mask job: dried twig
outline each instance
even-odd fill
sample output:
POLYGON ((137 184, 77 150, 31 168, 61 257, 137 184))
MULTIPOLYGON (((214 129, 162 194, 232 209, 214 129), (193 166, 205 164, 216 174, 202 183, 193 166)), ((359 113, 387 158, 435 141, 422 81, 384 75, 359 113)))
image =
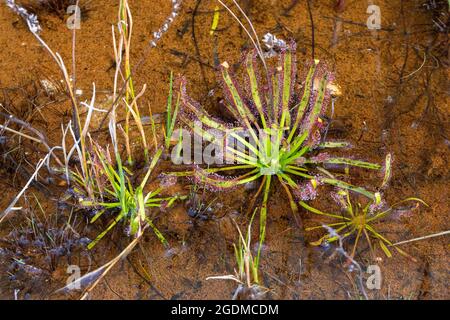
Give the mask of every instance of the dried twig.
POLYGON ((16 208, 15 206, 18 201, 36 178, 41 168, 45 165, 49 158, 55 148, 59 148, 60 147, 56 147, 51 149, 49 153, 42 159, 40 159, 36 166, 36 168, 34 172, 26 184, 22 189, 16 196, 7 208, 0 216, 0 223, 4 222, 2 221, 13 211, 18 210, 21 208, 16 208))
POLYGON ((424 236, 408 240, 398 242, 393 244, 392 246, 396 246, 399 245, 413 242, 428 239, 430 238, 442 236, 450 234, 450 230, 446 230, 448 231, 445 231, 437 233, 424 236))

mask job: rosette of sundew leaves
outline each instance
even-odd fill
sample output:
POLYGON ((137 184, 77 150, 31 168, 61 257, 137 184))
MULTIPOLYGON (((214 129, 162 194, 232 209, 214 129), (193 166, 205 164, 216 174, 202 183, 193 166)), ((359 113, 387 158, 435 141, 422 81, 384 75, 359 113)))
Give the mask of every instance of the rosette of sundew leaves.
MULTIPOLYGON (((93 146, 94 155, 89 163, 90 168, 94 182, 91 183, 95 200, 90 199, 80 198, 80 206, 87 208, 95 208, 97 213, 89 222, 93 223, 106 212, 117 214, 108 225, 105 230, 98 235, 88 246, 89 249, 93 248, 111 229, 121 221, 125 221, 128 225, 129 234, 133 236, 140 233, 144 225, 148 224, 162 243, 167 247, 167 242, 164 236, 153 223, 147 212, 149 208, 165 208, 170 207, 177 199, 184 198, 180 196, 161 197, 162 188, 160 187, 151 191, 144 192, 151 174, 161 155, 162 149, 157 151, 147 169, 144 177, 136 187, 130 178, 133 174, 122 163, 120 155, 116 154, 116 161, 115 165, 108 153, 99 146, 94 141, 93 146)), ((83 180, 75 173, 73 173, 74 178, 80 185, 83 180)))
POLYGON ((218 74, 225 97, 224 104, 233 121, 227 122, 209 115, 205 108, 189 96, 186 91, 186 79, 180 79, 176 87, 181 103, 179 119, 189 130, 201 136, 203 140, 220 146, 227 164, 204 168, 196 165, 193 171, 173 173, 179 176, 191 176, 214 191, 229 189, 254 181, 260 181, 260 185, 254 199, 263 194, 260 215, 260 242, 264 240, 268 198, 272 186, 276 179, 286 192, 292 210, 295 214, 298 209, 293 193, 301 193, 305 181, 314 185, 326 184, 353 191, 374 199, 374 194, 362 188, 334 178, 323 166, 327 164, 339 164, 377 170, 382 167, 377 164, 340 157, 333 157, 323 151, 327 149, 334 149, 348 146, 347 142, 334 142, 324 141, 326 126, 324 121, 326 109, 332 94, 333 80, 325 65, 317 60, 312 62, 305 78, 301 80, 301 89, 296 88, 297 75, 296 54, 296 44, 292 41, 280 52, 278 61, 274 66, 264 70, 264 79, 260 75, 256 50, 250 51, 243 57, 246 76, 245 83, 239 84, 234 77, 228 63, 224 62, 219 66, 218 74), (232 170, 242 173, 237 176, 226 175, 232 170))
POLYGON ((375 240, 386 256, 390 258, 392 254, 389 248, 393 247, 401 254, 415 260, 415 259, 397 247, 380 232, 377 230, 376 225, 382 223, 382 219, 393 213, 400 204, 408 202, 415 202, 414 208, 407 208, 408 211, 415 209, 421 203, 428 206, 422 199, 411 197, 402 200, 387 208, 382 199, 380 191, 386 189, 391 176, 392 160, 391 154, 387 154, 384 169, 385 175, 378 192, 374 193, 374 198, 370 198, 364 206, 360 202, 352 203, 351 198, 348 190, 340 190, 332 196, 342 209, 342 213, 327 213, 320 210, 309 205, 303 201, 299 201, 300 205, 307 210, 315 214, 329 218, 333 222, 305 228, 305 230, 310 231, 322 228, 326 225, 330 228, 332 232, 328 232, 316 241, 311 242, 312 245, 317 246, 331 243, 339 240, 343 240, 354 237, 354 242, 350 257, 353 258, 356 252, 359 240, 364 237, 368 243, 372 255, 374 258, 374 246, 371 239, 375 240))

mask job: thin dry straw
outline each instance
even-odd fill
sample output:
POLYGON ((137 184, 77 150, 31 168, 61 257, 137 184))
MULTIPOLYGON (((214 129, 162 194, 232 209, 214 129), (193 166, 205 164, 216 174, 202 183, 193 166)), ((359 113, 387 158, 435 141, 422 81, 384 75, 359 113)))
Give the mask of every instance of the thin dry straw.
MULTIPOLYGON (((129 77, 127 78, 119 91, 117 89, 117 79, 120 68, 118 67, 121 63, 122 57, 122 50, 117 50, 115 37, 114 30, 114 25, 112 28, 113 33, 114 49, 116 65, 116 73, 114 83, 114 93, 113 98, 112 105, 105 116, 100 122, 97 131, 103 127, 104 123, 109 115, 113 109, 115 109, 119 99, 126 89, 131 78, 131 77, 141 66, 146 60, 146 58, 150 50, 155 47, 157 43, 162 37, 163 33, 167 32, 170 26, 173 22, 175 18, 178 14, 181 7, 182 0, 171 0, 172 4, 172 11, 159 30, 153 33, 154 38, 150 40, 142 55, 142 58, 134 65, 132 69, 129 77)), ((123 48, 123 37, 120 37, 119 48, 123 48)), ((118 29, 120 30, 120 26, 118 29)))
MULTIPOLYGON (((85 156, 84 143, 84 136, 81 131, 80 126, 81 124, 78 109, 78 105, 73 91, 73 87, 70 81, 69 75, 63 60, 58 52, 54 53, 41 37, 38 34, 40 28, 36 27, 36 22, 38 25, 37 16, 31 15, 24 9, 15 4, 13 0, 8 0, 7 3, 12 10, 23 17, 27 22, 29 29, 43 47, 45 48, 55 61, 62 72, 67 89, 72 105, 73 121, 69 122, 70 128, 70 132, 74 140, 75 144, 74 148, 76 148, 80 156, 80 159, 83 159, 82 166, 83 176, 86 178, 88 174, 85 161, 84 163, 85 156)), ((64 155, 65 159, 66 176, 68 176, 68 159, 71 158, 64 155)), ((90 118, 86 120, 85 128, 88 126, 90 118)), ((63 143, 65 144, 65 134, 63 136, 63 143)), ((63 166, 59 159, 57 163, 63 166)), ((73 37, 73 46, 75 42, 75 37, 73 37)), ((74 60, 74 48, 72 52, 74 60)), ((65 153, 65 145, 62 148, 65 153)), ((75 70, 73 70, 73 74, 75 74, 75 70)), ((67 131, 62 130, 67 134, 67 131)), ((93 105, 93 99, 91 103, 93 105)), ((93 98, 95 98, 95 93, 93 98)), ((91 108, 90 113, 91 115, 91 108)))
POLYGON ((86 283, 92 283, 89 287, 85 289, 80 299, 81 300, 86 300, 89 294, 97 285, 110 270, 120 261, 126 258, 133 248, 137 245, 145 231, 149 225, 147 224, 138 234, 134 240, 118 255, 113 259, 102 266, 93 271, 88 273, 62 288, 54 292, 55 293, 66 292, 74 289, 79 288, 86 283))
POLYGON ((28 139, 36 142, 41 143, 42 141, 38 139, 28 135, 21 132, 19 132, 6 126, 2 125, 0 125, 0 128, 6 131, 12 132, 13 133, 24 137, 28 139))
POLYGON ((427 239, 435 237, 442 236, 450 234, 450 230, 445 231, 434 234, 428 235, 412 239, 399 242, 392 244, 392 246, 396 246, 399 245, 413 242, 427 239))
MULTIPOLYGON (((45 136, 40 131, 36 129, 28 123, 11 115, 0 112, 0 115, 7 119, 5 125, 0 125, 0 128, 7 131, 17 134, 33 141, 43 144, 49 153, 52 149, 49 145, 45 136), (7 124, 9 122, 13 122, 27 129, 35 134, 38 138, 33 137, 8 127, 7 124)), ((62 163, 56 155, 53 155, 58 164, 58 165, 62 166, 62 163)))
POLYGON ((217 0, 233 17, 241 26, 247 34, 248 35, 256 50, 263 64, 266 71, 267 71, 267 68, 265 60, 258 36, 255 29, 254 28, 252 23, 248 17, 235 0, 233 0, 233 2, 237 7, 238 9, 247 21, 256 39, 256 41, 251 34, 241 21, 236 15, 225 3, 220 0, 217 0))
POLYGON ((236 0, 233 0, 233 2, 237 7, 247 21, 251 28, 254 35, 256 39, 256 42, 261 53, 262 53, 262 49, 258 34, 257 33, 251 21, 245 12, 240 6, 236 0))
MULTIPOLYGON (((76 151, 81 159, 82 157, 82 152, 79 146, 80 145, 81 137, 86 137, 87 133, 88 134, 90 122, 94 111, 101 112, 108 112, 105 110, 99 109, 94 107, 96 94, 96 90, 95 83, 93 83, 93 93, 90 104, 82 102, 81 105, 89 109, 85 121, 81 136, 78 140, 72 128, 71 121, 69 121, 67 128, 62 127, 63 134, 62 141, 62 149, 63 149, 65 165, 64 166, 66 170, 66 179, 69 184, 69 173, 68 164, 74 152, 76 151), (67 148, 66 147, 66 137, 68 130, 69 130, 74 140, 74 144, 67 154, 66 152, 67 148)), ((84 171, 84 167, 82 166, 83 175, 86 176, 86 174, 84 171)))
MULTIPOLYGON (((72 37, 72 83, 74 88, 76 88, 77 81, 76 68, 76 28, 73 28, 72 37)), ((77 0, 75 6, 75 10, 80 10, 79 5, 79 0, 77 0)))
POLYGON ((8 216, 11 211, 18 210, 15 206, 17 202, 22 196, 29 187, 33 181, 34 180, 36 179, 39 171, 46 163, 52 153, 54 149, 58 148, 60 147, 55 147, 50 150, 50 152, 42 159, 40 159, 33 174, 23 188, 16 196, 7 208, 0 216, 0 223, 2 223, 4 219, 8 216))
POLYGON ((61 70, 67 87, 72 104, 74 120, 75 133, 78 139, 80 134, 78 126, 79 126, 79 116, 77 106, 77 104, 70 81, 68 72, 62 59, 58 52, 54 53, 45 42, 38 34, 41 30, 38 20, 36 15, 28 13, 26 9, 16 4, 14 0, 6 0, 6 4, 12 9, 12 11, 20 15, 27 23, 29 29, 39 42, 49 53, 56 62, 61 70))

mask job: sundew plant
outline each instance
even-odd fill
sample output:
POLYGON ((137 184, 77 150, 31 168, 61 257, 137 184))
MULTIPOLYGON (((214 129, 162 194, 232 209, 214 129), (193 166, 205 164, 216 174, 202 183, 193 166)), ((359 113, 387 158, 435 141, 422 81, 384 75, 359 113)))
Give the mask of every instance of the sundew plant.
POLYGON ((382 167, 376 164, 340 157, 331 156, 326 150, 347 147, 349 143, 325 141, 327 127, 324 116, 333 91, 333 80, 325 65, 317 60, 312 62, 305 77, 297 79, 296 48, 295 42, 290 42, 280 53, 277 62, 267 68, 264 61, 264 78, 260 74, 256 51, 250 51, 242 58, 245 69, 245 82, 239 83, 226 62, 221 64, 218 71, 225 99, 224 104, 234 121, 226 122, 209 115, 205 108, 191 98, 186 92, 186 79, 181 79, 178 87, 180 91, 181 103, 179 118, 189 130, 201 136, 203 140, 220 145, 227 163, 206 168, 195 167, 195 171, 180 173, 178 175, 191 175, 213 190, 224 190, 255 181, 261 182, 254 199, 262 193, 262 199, 260 219, 260 241, 264 239, 267 204, 271 187, 277 180, 286 192, 293 212, 298 212, 296 197, 301 200, 308 200, 314 197, 317 187, 321 184, 336 186, 341 189, 353 191, 374 199, 374 194, 362 188, 337 179, 324 167, 328 164, 359 167, 376 170, 382 167), (242 173, 236 177, 228 174, 231 170, 242 173), (299 79, 301 83, 301 89, 295 85, 299 79))
MULTIPOLYGON (((364 205, 358 202, 352 203, 348 192, 341 190, 334 197, 337 201, 342 209, 342 213, 328 213, 312 207, 301 201, 300 205, 309 211, 317 215, 324 216, 333 222, 325 224, 329 227, 335 228, 332 232, 328 232, 319 239, 310 243, 316 246, 326 244, 345 239, 353 238, 354 242, 350 257, 354 258, 360 238, 365 238, 374 257, 374 244, 378 244, 386 256, 390 258, 392 254, 388 247, 394 248, 401 254, 405 256, 410 257, 406 252, 397 247, 379 231, 378 232, 375 226, 385 218, 394 212, 395 208, 399 205, 406 202, 416 202, 416 205, 411 210, 417 207, 419 203, 428 206, 424 201, 418 198, 410 197, 400 201, 390 207, 383 210, 379 209, 380 205, 373 200, 364 205)), ((323 225, 305 228, 308 231, 323 228, 323 225)))

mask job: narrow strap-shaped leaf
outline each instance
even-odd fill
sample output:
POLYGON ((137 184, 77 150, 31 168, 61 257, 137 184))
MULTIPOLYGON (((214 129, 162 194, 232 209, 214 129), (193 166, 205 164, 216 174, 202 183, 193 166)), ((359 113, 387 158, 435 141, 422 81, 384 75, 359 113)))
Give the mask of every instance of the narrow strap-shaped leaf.
POLYGON ((326 141, 328 142, 324 142, 318 145, 319 148, 346 148, 351 146, 352 145, 348 142, 342 141, 335 141, 337 142, 330 141, 326 141))
POLYGON ((166 207, 171 207, 175 201, 179 200, 183 200, 187 199, 187 196, 179 196, 178 195, 171 197, 162 199, 165 201, 167 201, 166 207))
POLYGON ((393 247, 397 250, 395 251, 399 252, 402 255, 410 259, 414 262, 417 263, 417 259, 407 253, 396 246, 393 247))
POLYGON ((285 164, 290 164, 295 163, 296 160, 300 158, 311 149, 310 148, 309 146, 302 146, 304 147, 297 152, 285 160, 284 161, 285 164))
POLYGON ((375 230, 373 227, 366 223, 365 228, 369 231, 377 238, 382 240, 387 243, 387 244, 392 245, 392 242, 387 239, 381 235, 381 234, 376 231, 375 230))
MULTIPOLYGON (((318 240, 313 242, 310 242, 310 244, 314 246, 318 246, 320 245, 325 241, 329 243, 333 242, 339 239, 339 237, 330 237, 330 234, 327 233, 318 240)), ((338 233, 348 227, 346 226, 348 225, 344 225, 335 230, 336 233, 338 233)), ((322 226, 321 226, 322 228, 324 227, 322 226)), ((341 238, 343 238, 342 236, 341 238)))
POLYGON ((281 110, 282 114, 285 114, 285 122, 283 123, 280 122, 280 126, 290 126, 291 119, 290 118, 290 109, 289 111, 290 104, 294 95, 294 86, 296 78, 296 72, 295 43, 291 42, 286 50, 281 53, 279 63, 279 68, 281 72, 279 74, 279 85, 281 85, 281 110))
POLYGON ((146 201, 145 203, 148 204, 153 204, 164 201, 169 200, 170 200, 170 197, 166 198, 152 198, 146 201))
POLYGON ((359 193, 373 200, 375 199, 374 194, 361 187, 358 187, 339 180, 328 178, 321 177, 320 180, 321 181, 327 184, 328 184, 344 189, 359 193))
POLYGON ((367 222, 371 222, 372 221, 380 218, 384 216, 390 212, 397 206, 402 203, 408 202, 411 201, 416 201, 428 207, 428 204, 422 200, 418 198, 413 197, 409 197, 409 198, 404 199, 394 204, 389 208, 386 210, 382 212, 377 214, 371 218, 367 220, 367 222))
POLYGON ((267 206, 270 189, 271 183, 271 176, 266 176, 266 179, 264 187, 262 204, 260 214, 260 233, 259 246, 256 257, 255 258, 255 265, 259 265, 260 258, 262 246, 263 242, 264 243, 266 231, 267 210, 267 206))
MULTIPOLYGON (((99 206, 97 207, 112 208, 116 208, 120 207, 120 202, 112 202, 108 203, 104 202, 83 201, 80 203, 85 206, 94 207, 99 206)), ((97 219, 93 220, 96 216, 89 222, 93 222, 97 219)))
POLYGON ((382 240, 379 240, 379 243, 381 248, 387 257, 390 258, 392 257, 392 255, 390 251, 387 247, 382 240))
POLYGON ((216 5, 214 9, 214 14, 213 19, 210 30, 210 35, 212 36, 216 30, 218 26, 219 22, 220 12, 220 7, 216 5))
POLYGON ((256 60, 255 53, 252 52, 247 54, 246 59, 246 67, 247 73, 249 80, 250 88, 254 104, 257 110, 263 126, 265 128, 267 128, 267 124, 264 111, 265 107, 264 104, 264 100, 261 94, 261 90, 258 79, 257 69, 255 68, 256 60))
POLYGON ((296 166, 292 165, 287 165, 286 168, 293 170, 299 171, 302 172, 309 172, 309 170, 303 167, 296 166))
POLYGON ((146 221, 152 229, 155 234, 162 244, 166 247, 168 246, 168 242, 167 241, 163 235, 156 227, 151 220, 147 217, 145 219, 146 221))
POLYGON ((148 193, 147 194, 144 199, 144 203, 148 203, 153 201, 158 199, 154 198, 155 196, 159 195, 162 190, 162 187, 160 187, 155 190, 148 193))
POLYGON ((250 163, 247 164, 250 164, 257 165, 258 161, 258 159, 247 154, 237 150, 229 146, 227 146, 227 151, 228 151, 238 156, 242 159, 244 159, 250 163))
POLYGON ((206 172, 211 173, 227 171, 233 170, 250 169, 255 167, 252 165, 236 165, 234 166, 228 166, 224 167, 212 168, 205 169, 206 172))
POLYGON ((96 221, 105 211, 106 213, 106 207, 105 209, 99 210, 95 216, 90 220, 90 223, 92 223, 96 221))
POLYGON ((307 159, 306 158, 305 163, 314 163, 335 164, 341 164, 359 167, 369 169, 378 170, 382 167, 380 165, 373 163, 357 160, 346 158, 327 158, 322 161, 316 160, 307 159))
POLYGON ((294 189, 298 188, 298 185, 293 180, 290 176, 283 173, 278 173, 277 176, 279 177, 280 181, 280 182, 284 183, 283 180, 285 180, 288 185, 292 188, 294 189))
POLYGON ((306 203, 303 201, 299 201, 299 203, 302 207, 311 212, 320 215, 322 215, 339 219, 348 221, 352 220, 350 218, 340 215, 327 213, 320 211, 320 210, 310 206, 306 203))
POLYGON ((113 187, 117 190, 116 187, 120 189, 120 188, 116 181, 120 181, 120 178, 118 174, 111 165, 107 162, 105 157, 100 150, 100 149, 95 143, 94 145, 94 151, 96 152, 97 156, 101 163, 103 167, 107 177, 113 187))
MULTIPOLYGON (((348 225, 348 222, 337 222, 339 223, 325 224, 329 227, 333 227, 345 225, 348 225)), ((310 231, 319 229, 323 229, 323 225, 319 225, 319 226, 310 227, 306 227, 305 229, 306 231, 310 231)))
POLYGON ((116 217, 105 230, 98 235, 94 240, 89 243, 87 247, 89 250, 93 248, 112 228, 128 213, 124 211, 123 209, 117 217, 116 215, 116 217))
MULTIPOLYGON (((288 197, 291 209, 295 219, 297 220, 298 207, 294 200, 294 199, 291 192, 290 191, 289 187, 285 184, 281 175, 279 175, 278 178, 286 193, 288 197)), ((294 188, 298 187, 297 186, 294 182, 295 186, 292 187, 294 188)))
POLYGON ((310 179, 314 178, 314 177, 308 174, 303 173, 289 168, 285 168, 284 171, 285 172, 293 174, 299 176, 303 178, 310 179))
POLYGON ((143 190, 145 186, 150 175, 152 171, 156 165, 162 153, 162 149, 158 149, 158 150, 153 157, 152 161, 150 164, 146 174, 143 180, 142 181, 141 185, 140 185, 143 190))
POLYGON ((269 95, 267 101, 269 107, 268 108, 269 117, 271 118, 273 124, 278 124, 280 112, 280 88, 279 81, 278 77, 274 74, 271 74, 270 78, 271 80, 269 84, 269 95))
MULTIPOLYGON (((354 233, 356 229, 354 226, 353 228, 349 229, 351 230, 347 232, 342 235, 340 235, 340 237, 342 240, 346 238, 354 233)), ((338 240, 339 238, 339 236, 335 236, 328 239, 329 242, 338 240)), ((349 226, 347 226, 339 228, 335 231, 337 232, 342 231, 339 229, 344 229, 349 226)))
MULTIPOLYGON (((192 131, 193 132, 199 136, 202 137, 202 140, 207 141, 213 143, 217 141, 217 136, 211 133, 206 129, 197 125, 196 124, 195 122, 190 119, 186 119, 184 116, 180 116, 180 120, 189 127, 192 131)), ((183 135, 182 131, 180 131, 181 140, 183 136, 183 135)), ((181 142, 180 147, 181 149, 182 144, 181 142)))
POLYGON ((173 71, 170 72, 169 92, 166 109, 166 131, 164 131, 165 138, 167 138, 167 136, 166 132, 168 133, 171 126, 172 120, 172 108, 173 88, 173 71))
POLYGON ((229 178, 215 174, 210 174, 203 169, 197 168, 194 173, 194 177, 199 183, 203 183, 210 187, 216 188, 219 190, 224 189, 228 189, 233 188, 239 185, 247 183, 255 180, 262 176, 260 172, 259 174, 259 169, 257 168, 251 171, 244 175, 245 176, 253 175, 249 177, 245 178, 241 177, 229 178))
POLYGON ((167 134, 168 136, 167 143, 170 143, 170 139, 172 138, 173 131, 174 131, 177 120, 178 113, 180 108, 181 94, 179 91, 177 94, 177 98, 175 106, 175 109, 173 110, 173 114, 170 121, 167 134))
POLYGON ((316 69, 313 79, 311 97, 308 104, 306 114, 302 122, 300 130, 301 133, 308 132, 308 139, 309 145, 317 146, 320 141, 320 131, 322 120, 320 117, 322 116, 330 96, 330 91, 328 88, 328 81, 330 77, 329 73, 326 70, 326 66, 319 65, 319 61, 315 61, 316 69))
POLYGON ((313 127, 318 120, 323 111, 324 107, 324 100, 327 89, 327 83, 328 81, 326 73, 322 78, 318 79, 318 78, 313 79, 318 82, 318 86, 315 90, 315 102, 312 108, 308 114, 306 120, 301 128, 302 132, 306 131, 309 132, 309 137, 313 127))
MULTIPOLYGON (((231 130, 227 133, 241 143, 256 155, 257 155, 260 153, 256 147, 254 146, 244 138, 245 137, 240 136, 237 130, 231 130)), ((259 139, 253 141, 261 148, 261 144, 259 140, 259 139)), ((254 129, 249 129, 249 131, 253 133, 252 136, 257 134, 252 130, 254 129)))
POLYGON ((289 144, 290 143, 297 129, 300 122, 304 117, 307 106, 310 104, 310 99, 313 82, 314 77, 317 63, 315 63, 309 70, 305 81, 302 99, 297 107, 296 113, 296 117, 289 136, 287 140, 289 144))
POLYGON ((223 63, 220 67, 222 79, 224 84, 223 89, 230 103, 231 107, 235 109, 238 113, 240 117, 236 118, 239 122, 242 122, 245 126, 250 128, 252 124, 259 126, 258 122, 256 118, 252 112, 244 102, 244 100, 235 82, 232 78, 229 72, 228 68, 229 68, 228 64, 223 63))
MULTIPOLYGON (((201 122, 208 127, 222 131, 226 131, 228 128, 225 123, 215 119, 207 114, 198 102, 197 102, 188 95, 186 91, 186 79, 182 78, 179 79, 180 83, 176 88, 181 91, 180 101, 183 111, 189 115, 193 115, 195 119, 188 119, 191 120, 197 120, 201 122)), ((185 116, 186 121, 189 117, 185 116)))
POLYGON ((302 155, 298 151, 307 137, 308 136, 308 132, 306 131, 299 135, 295 138, 293 143, 291 144, 290 149, 287 153, 282 156, 282 162, 286 164, 289 164, 302 155))
POLYGON ((182 99, 183 107, 188 108, 187 113, 185 109, 179 116, 180 120, 190 127, 194 129, 194 121, 198 121, 207 127, 225 132, 229 128, 225 124, 215 119, 209 115, 202 109, 196 109, 195 107, 189 99, 182 99))

